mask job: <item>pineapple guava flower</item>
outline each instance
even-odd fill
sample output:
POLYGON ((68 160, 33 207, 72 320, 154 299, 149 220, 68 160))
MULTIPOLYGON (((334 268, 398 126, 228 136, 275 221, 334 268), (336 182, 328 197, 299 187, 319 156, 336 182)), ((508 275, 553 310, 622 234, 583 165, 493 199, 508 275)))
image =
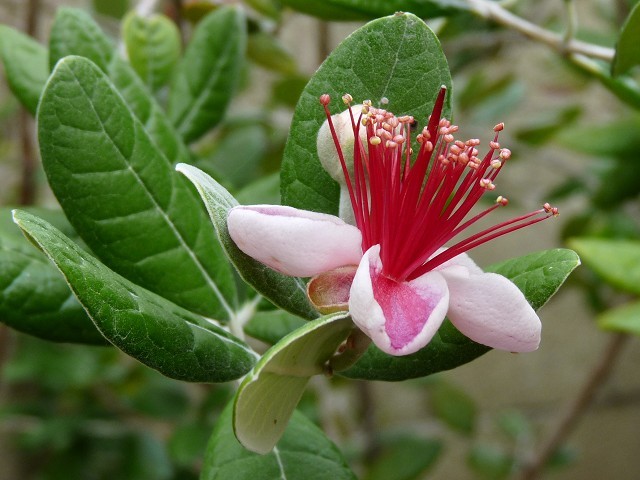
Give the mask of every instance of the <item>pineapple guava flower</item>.
POLYGON ((500 147, 497 136, 504 124, 497 125, 488 152, 482 159, 478 157, 479 140, 458 141, 453 137, 459 128, 441 117, 446 91, 443 86, 438 96, 428 124, 417 137, 419 148, 414 161, 410 135, 414 120, 409 116, 399 117, 368 102, 359 107, 351 106, 351 95, 343 96, 348 109, 332 118, 328 109, 329 95, 319 97, 328 118, 320 133, 319 146, 323 135, 333 140, 338 167, 330 167, 324 145, 319 147, 324 166, 334 178, 340 174, 350 199, 355 226, 331 215, 272 205, 240 206, 231 210, 228 219, 229 233, 240 249, 250 256, 287 275, 312 278, 308 286, 309 298, 323 311, 348 308, 353 321, 382 351, 394 355, 405 355, 416 352, 431 340, 446 316, 466 336, 479 343, 495 348, 515 352, 537 350, 540 340, 540 320, 519 289, 502 275, 484 272, 465 254, 468 250, 508 233, 558 214, 557 209, 545 204, 541 209, 498 224, 452 243, 462 232, 495 209, 509 204, 501 195, 492 206, 468 219, 469 213, 485 192, 493 190, 496 177, 510 156, 510 150, 500 147))

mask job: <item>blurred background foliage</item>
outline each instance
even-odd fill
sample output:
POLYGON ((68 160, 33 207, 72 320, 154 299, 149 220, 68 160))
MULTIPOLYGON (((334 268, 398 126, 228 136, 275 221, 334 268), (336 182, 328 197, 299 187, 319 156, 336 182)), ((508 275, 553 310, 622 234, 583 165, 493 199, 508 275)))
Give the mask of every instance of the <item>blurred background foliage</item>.
MULTIPOLYGON (((541 428, 538 416, 508 400, 488 412, 460 380, 445 374, 409 382, 396 391, 421 406, 410 414, 426 416, 421 428, 409 428, 380 412, 381 392, 397 386, 335 380, 330 389, 325 379, 318 379, 303 400, 302 411, 338 441, 354 469, 366 480, 438 478, 463 478, 495 479, 540 477, 571 478, 587 459, 566 437, 613 368, 627 336, 640 334, 640 99, 639 75, 640 15, 630 16, 636 0, 576 2, 527 1, 507 2, 511 12, 561 36, 618 49, 614 62, 542 45, 493 18, 484 18, 462 1, 346 1, 247 0, 243 2, 173 0, 159 3, 166 18, 136 28, 156 28, 186 43, 195 23, 225 2, 245 4, 249 36, 240 88, 222 122, 193 145, 193 164, 213 175, 243 203, 279 203, 279 167, 292 111, 310 75, 337 42, 364 21, 410 5, 439 35, 453 74, 455 122, 465 125, 465 135, 487 136, 483 126, 506 120, 517 179, 509 186, 515 200, 527 205, 545 200, 561 205, 563 216, 558 239, 545 239, 550 245, 565 244, 578 251, 585 265, 570 280, 583 299, 581 308, 592 311, 597 322, 582 321, 581 329, 614 331, 602 354, 594 347, 593 360, 581 375, 587 383, 549 409, 568 406, 569 416, 548 418, 546 428, 541 428), (453 448, 461 451, 454 467, 445 460, 453 448), (552 436, 565 425, 569 428, 554 444, 552 436)), ((232 395, 233 387, 183 384, 168 379, 108 347, 53 344, 0 327, 0 452, 2 478, 14 479, 193 479, 198 478, 204 449, 218 414, 232 395)), ((37 161, 32 119, 5 87, 0 102, 0 204, 56 206, 37 161)), ((138 19, 128 12, 146 3, 132 0, 57 2, 0 2, 1 13, 12 11, 12 25, 44 41, 56 6, 77 5, 91 14, 119 45, 143 80, 148 78, 148 66, 135 32, 138 19)), ((166 82, 182 54, 170 42, 162 57, 166 82)), ((166 83, 157 78, 149 84, 159 101, 166 102, 166 83)), ((639 459, 630 457, 626 478, 636 478, 639 459)), ((630 399, 637 409, 640 396, 630 399)))

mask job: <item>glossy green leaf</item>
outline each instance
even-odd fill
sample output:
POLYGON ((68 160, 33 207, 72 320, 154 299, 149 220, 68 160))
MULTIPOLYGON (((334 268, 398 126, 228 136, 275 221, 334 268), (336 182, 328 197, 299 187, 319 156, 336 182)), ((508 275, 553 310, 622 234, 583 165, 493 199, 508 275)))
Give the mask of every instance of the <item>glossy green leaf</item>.
POLYGON ((258 312, 245 324, 244 329, 246 334, 262 341, 273 345, 290 333, 306 324, 306 321, 296 316, 281 310, 274 310, 272 311, 258 312))
MULTIPOLYGON (((11 219, 10 209, 1 209, 0 214, 0 322, 20 331, 49 341, 104 345, 108 343, 95 327, 80 304, 79 304, 62 276, 43 253, 34 249, 11 219)), ((39 215, 45 215, 63 228, 69 236, 74 234, 62 212, 37 210, 39 215)))
POLYGON ((267 455, 259 455, 243 448, 234 436, 232 425, 232 405, 229 405, 220 416, 206 449, 203 469, 200 478, 202 480, 272 480, 276 479, 299 480, 329 479, 334 480, 356 480, 355 476, 336 447, 319 428, 298 411, 294 412, 290 422, 277 446, 267 455))
MULTIPOLYGON (((469 362, 490 350, 491 348, 475 343, 462 334, 446 319, 442 326, 428 345, 414 354, 398 357, 387 355, 372 345, 354 366, 341 374, 347 377, 374 380, 397 381, 424 376, 454 368, 469 362)), ((578 257, 572 250, 562 249, 554 249, 539 252, 506 261, 492 266, 486 270, 501 274, 508 278, 518 286, 534 309, 539 309, 553 296, 569 275, 581 263, 578 257)))
POLYGON ((570 246, 577 251, 587 266, 593 270, 604 280, 619 289, 640 295, 640 241, 624 240, 616 240, 593 238, 576 238, 569 241, 570 246))
POLYGON ((49 60, 50 68, 53 69, 58 61, 64 57, 72 54, 87 58, 97 65, 102 71, 107 72, 110 63, 115 55, 113 43, 100 29, 87 12, 79 9, 62 7, 57 10, 49 40, 49 60))
POLYGON ((429 397, 432 410, 435 416, 451 428, 465 434, 470 435, 474 431, 476 422, 477 414, 476 404, 470 396, 460 389, 443 381, 435 383, 429 391, 430 395, 429 397))
POLYGON ((299 11, 327 20, 342 21, 367 20, 399 12, 410 12, 422 18, 430 18, 452 13, 458 10, 468 8, 468 2, 461 0, 279 0, 285 5, 299 11))
POLYGON ((425 478, 425 474, 432 468, 443 450, 443 442, 439 440, 421 438, 411 434, 390 437, 384 441, 380 453, 375 458, 363 480, 418 480, 425 478))
POLYGON ((108 75, 135 117, 142 123, 150 137, 157 146, 172 163, 185 162, 189 161, 189 153, 173 126, 143 82, 130 65, 115 54, 115 50, 109 39, 91 17, 85 11, 63 7, 58 12, 55 20, 50 44, 56 48, 52 51, 51 62, 55 64, 60 58, 71 55, 83 56, 90 59, 108 75), (95 48, 87 48, 85 44, 93 44, 95 48))
MULTIPOLYGON (((284 154, 281 176, 282 203, 309 210, 338 214, 339 187, 322 168, 317 157, 316 144, 317 133, 325 118, 324 110, 317 99, 326 92, 332 96, 331 111, 336 113, 345 109, 340 97, 345 93, 351 93, 356 103, 369 99, 377 106, 383 97, 389 100, 388 109, 402 115, 413 115, 420 124, 425 124, 441 85, 451 86, 450 73, 438 39, 422 20, 411 14, 399 14, 370 22, 343 41, 330 55, 310 80, 297 105, 284 154)), ((447 114, 450 98, 450 94, 445 109, 447 114)))
POLYGON ((229 210, 238 204, 234 197, 225 189, 207 174, 192 166, 184 164, 179 164, 176 169, 187 177, 195 185, 205 204, 218 237, 228 257, 244 280, 273 303, 283 309, 307 319, 315 318, 319 315, 311 305, 307 298, 305 284, 299 279, 283 275, 269 268, 245 254, 237 247, 229 235, 227 227, 227 218, 229 210))
POLYGON ((616 46, 616 54, 612 64, 612 76, 622 75, 629 72, 632 68, 640 65, 640 5, 636 4, 634 8, 632 9, 623 26, 616 46))
POLYGON ((210 227, 206 214, 196 193, 186 181, 174 172, 171 162, 157 146, 103 73, 87 59, 80 57, 67 57, 58 64, 44 91, 38 114, 38 129, 42 160, 51 186, 75 229, 103 262, 124 276, 190 310, 213 318, 226 319, 232 314, 235 301, 235 286, 232 271, 210 227))
POLYGON ((225 7, 216 10, 205 17, 198 25, 178 67, 172 83, 168 111, 171 120, 186 142, 191 142, 199 138, 220 122, 229 103, 237 85, 246 47, 246 21, 241 9, 232 7, 225 7))
POLYGON ((3 63, 7 82, 12 92, 31 113, 35 114, 40 96, 49 74, 47 49, 32 38, 14 29, 4 25, 0 25, 0 57, 3 63))
POLYGON ((43 251, 62 273, 76 296, 104 337, 124 352, 169 377, 181 380, 203 382, 225 382, 241 377, 253 366, 255 354, 239 340, 211 322, 182 308, 118 275, 83 250, 47 222, 25 212, 14 211, 14 220, 31 240, 43 251))
POLYGON ((605 330, 609 330, 634 334, 635 335, 640 335, 640 301, 636 301, 625 304, 619 307, 608 310, 601 314, 597 319, 599 327, 605 330))
POLYGON ((181 41, 179 32, 174 22, 164 15, 155 14, 149 17, 141 17, 134 10, 124 19, 122 34, 129 60, 134 69, 151 91, 155 92, 168 83, 180 56, 181 50, 181 41))
POLYGON ((263 454, 270 452, 282 435, 292 414, 296 407, 311 376, 323 373, 327 362, 334 354, 339 346, 351 332, 354 326, 347 313, 342 312, 336 314, 324 316, 292 332, 265 353, 253 370, 246 376, 235 397, 234 410, 234 432, 239 441, 249 450, 263 454))

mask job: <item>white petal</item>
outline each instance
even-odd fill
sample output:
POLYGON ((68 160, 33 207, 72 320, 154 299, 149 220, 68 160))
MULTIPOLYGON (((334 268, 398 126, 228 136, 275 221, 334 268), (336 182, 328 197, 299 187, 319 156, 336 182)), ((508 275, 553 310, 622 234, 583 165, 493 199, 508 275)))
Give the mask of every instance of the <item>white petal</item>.
POLYGON ((358 264, 361 257, 361 235, 358 229, 331 215, 301 210, 285 206, 269 205, 235 206, 230 212, 228 218, 228 227, 231 238, 244 253, 278 271, 287 275, 305 277, 312 276, 341 266, 358 264))
POLYGON ((392 355, 408 355, 424 347, 433 337, 442 323, 446 314, 449 296, 445 279, 437 272, 430 272, 409 282, 397 282, 381 275, 382 265, 379 254, 381 248, 377 245, 370 248, 363 256, 351 286, 349 304, 349 310, 355 324, 383 351, 392 355))
POLYGON ((457 328, 465 335, 476 342, 498 349, 514 352, 525 352, 537 350, 540 342, 541 323, 537 315, 522 293, 513 283, 503 276, 492 273, 485 273, 478 275, 461 275, 453 269, 445 269, 440 272, 446 279, 450 294, 448 317, 457 328))

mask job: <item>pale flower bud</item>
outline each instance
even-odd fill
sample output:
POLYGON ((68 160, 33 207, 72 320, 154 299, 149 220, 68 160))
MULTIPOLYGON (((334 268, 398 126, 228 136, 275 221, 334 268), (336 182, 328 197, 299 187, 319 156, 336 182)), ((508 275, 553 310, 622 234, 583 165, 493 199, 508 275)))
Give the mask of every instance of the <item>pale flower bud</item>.
MULTIPOLYGON (((324 169, 328 172, 331 177, 342 185, 346 183, 329 125, 326 119, 318 132, 317 143, 317 150, 320 161, 324 169)), ((349 174, 353 176, 354 135, 349 111, 347 110, 332 116, 332 120, 344 157, 349 174)), ((353 113, 354 120, 357 122, 364 105, 353 105, 351 109, 353 113)), ((366 127, 360 125, 359 132, 361 140, 366 147, 367 140, 366 127)))

